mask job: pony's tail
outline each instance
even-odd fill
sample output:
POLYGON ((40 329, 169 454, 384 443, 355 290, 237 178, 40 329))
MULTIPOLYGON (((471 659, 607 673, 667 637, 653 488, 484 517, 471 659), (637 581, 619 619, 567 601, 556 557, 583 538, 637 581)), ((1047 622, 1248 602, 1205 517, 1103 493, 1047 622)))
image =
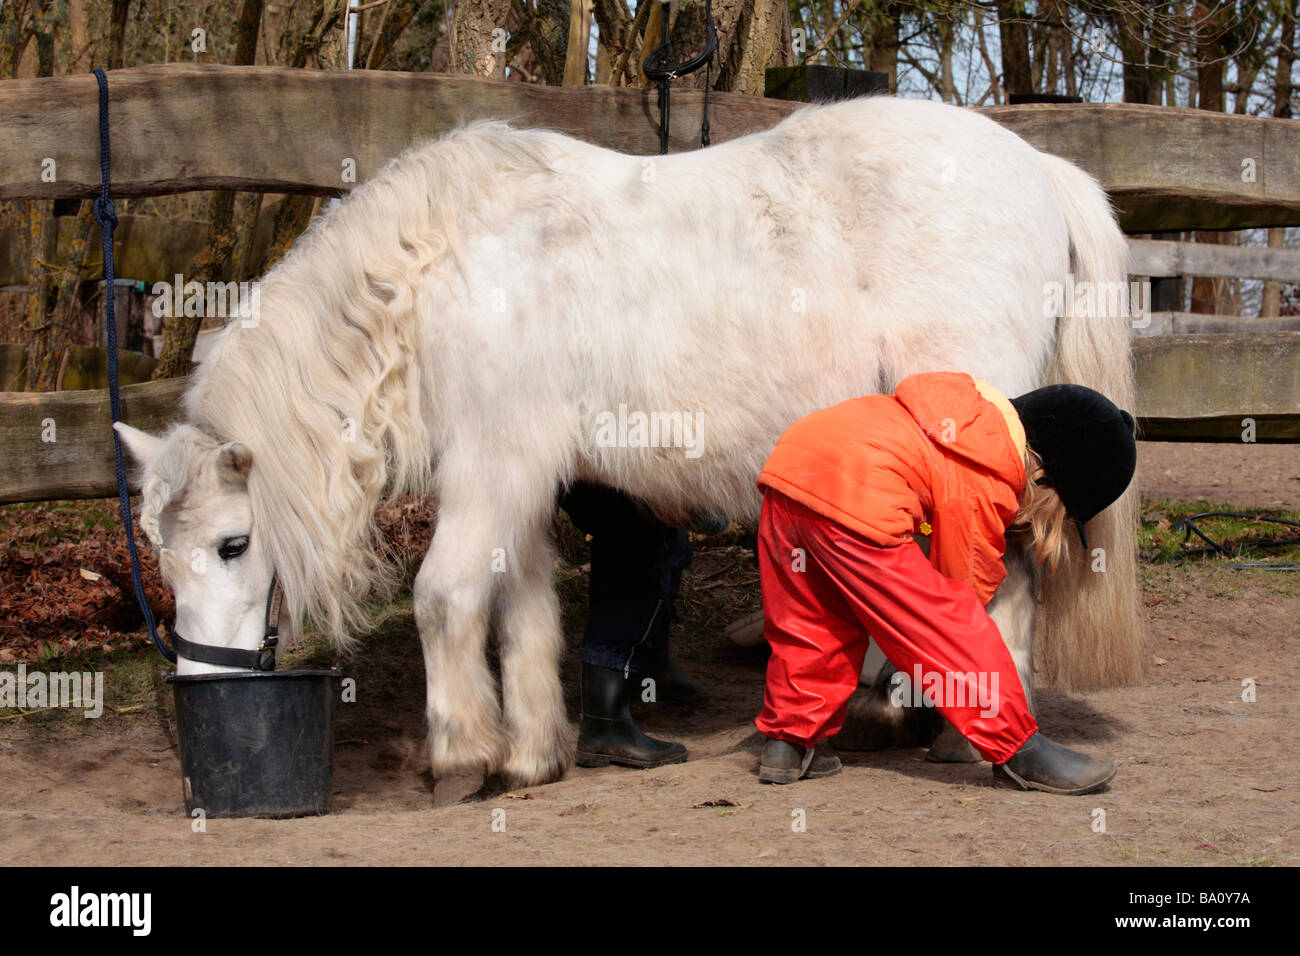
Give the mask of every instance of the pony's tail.
MULTIPOLYGON (((1139 500, 1135 479, 1121 498, 1086 525, 1089 551, 1086 555, 1075 541, 1068 560, 1053 573, 1043 573, 1037 641, 1037 668, 1048 682, 1060 688, 1077 690, 1136 683, 1145 671, 1147 639, 1145 621, 1140 611, 1137 578, 1137 540, 1139 500)), ((1115 301, 1108 289, 1127 289, 1127 245, 1115 219, 1107 196, 1093 177, 1062 159, 1044 155, 1049 176, 1063 211, 1071 248, 1070 268, 1075 283, 1092 283, 1095 315, 1077 315, 1069 307, 1058 320, 1055 351, 1044 383, 1077 383, 1100 391, 1122 408, 1134 411, 1135 380, 1130 349, 1130 328, 1128 315, 1106 315, 1106 304, 1115 301)))

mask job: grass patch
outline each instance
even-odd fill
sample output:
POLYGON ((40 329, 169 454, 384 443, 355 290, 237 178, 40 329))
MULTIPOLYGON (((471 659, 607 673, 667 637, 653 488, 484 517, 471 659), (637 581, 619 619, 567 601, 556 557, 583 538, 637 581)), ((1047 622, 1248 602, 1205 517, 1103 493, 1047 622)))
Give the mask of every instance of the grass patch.
MULTIPOLYGON (((102 653, 93 648, 87 653, 68 655, 56 660, 27 664, 27 671, 103 674, 103 713, 98 718, 90 719, 78 707, 35 709, 4 708, 0 712, 0 737, 36 730, 56 739, 69 732, 83 732, 89 729, 99 729, 114 723, 146 720, 157 713, 159 707, 167 707, 171 698, 162 677, 171 669, 150 646, 102 653)), ((3 669, 17 674, 17 664, 9 664, 3 669)))
POLYGON ((1144 500, 1138 537, 1139 552, 1143 561, 1155 563, 1188 562, 1266 561, 1270 563, 1300 562, 1300 527, 1260 519, 1265 517, 1282 519, 1300 525, 1300 513, 1276 511, 1249 512, 1225 503, 1194 502, 1190 503, 1144 500), (1251 517, 1215 516, 1195 519, 1192 524, 1208 539, 1228 553, 1220 552, 1193 531, 1186 519, 1207 512, 1232 512, 1255 515, 1251 517))

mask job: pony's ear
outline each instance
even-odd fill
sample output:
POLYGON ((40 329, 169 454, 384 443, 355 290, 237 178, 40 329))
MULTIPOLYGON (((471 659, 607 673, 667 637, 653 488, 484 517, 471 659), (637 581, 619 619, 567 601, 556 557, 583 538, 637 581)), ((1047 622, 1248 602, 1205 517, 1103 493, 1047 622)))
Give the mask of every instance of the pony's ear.
POLYGON ((218 465, 221 475, 226 481, 239 485, 246 484, 249 472, 252 465, 252 453, 247 447, 237 442, 231 442, 222 446, 219 454, 218 465))
POLYGON ((113 426, 120 438, 136 461, 142 466, 146 466, 156 457, 164 443, 163 440, 120 421, 113 426))

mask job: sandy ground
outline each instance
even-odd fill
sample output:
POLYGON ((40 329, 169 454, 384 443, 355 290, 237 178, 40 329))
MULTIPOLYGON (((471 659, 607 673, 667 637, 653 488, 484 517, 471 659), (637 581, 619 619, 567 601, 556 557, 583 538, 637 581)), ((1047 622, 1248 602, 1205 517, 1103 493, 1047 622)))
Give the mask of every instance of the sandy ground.
MULTIPOLYGON (((995 790, 988 764, 940 765, 924 762, 922 749, 846 755, 842 776, 785 787, 760 786, 755 775, 757 744, 750 722, 761 701, 764 650, 732 647, 720 633, 738 608, 716 606, 709 590, 686 591, 673 656, 710 694, 703 705, 641 705, 637 716, 646 731, 686 743, 692 758, 685 764, 648 771, 578 769, 558 784, 471 799, 479 780, 432 781, 422 743, 422 667, 408 623, 367 645, 366 657, 343 664, 358 681, 358 703, 340 706, 336 727, 335 811, 331 816, 283 821, 212 819, 197 833, 184 813, 167 691, 158 680, 152 712, 86 720, 65 717, 0 722, 0 843, 10 864, 592 864, 1300 864, 1300 579, 1285 572, 1232 572, 1212 565, 1149 568, 1143 590, 1153 638, 1150 673, 1143 685, 1082 695, 1041 690, 1040 721, 1061 742, 1112 756, 1121 770, 1110 792, 1079 798, 995 790), (1254 703, 1241 700, 1246 677, 1258 686, 1254 703)), ((1235 505, 1300 507, 1300 451, 1293 446, 1142 446, 1141 477, 1144 496, 1231 501, 1235 505)), ((582 620, 570 620, 566 671, 570 715, 577 721, 576 648, 582 620)), ((724 559, 705 551, 692 572, 700 580, 724 559)))
POLYGON ((1300 446, 1288 444, 1240 444, 1139 442, 1139 481, 1142 497, 1180 501, 1230 502, 1236 506, 1266 509, 1300 510, 1300 446))

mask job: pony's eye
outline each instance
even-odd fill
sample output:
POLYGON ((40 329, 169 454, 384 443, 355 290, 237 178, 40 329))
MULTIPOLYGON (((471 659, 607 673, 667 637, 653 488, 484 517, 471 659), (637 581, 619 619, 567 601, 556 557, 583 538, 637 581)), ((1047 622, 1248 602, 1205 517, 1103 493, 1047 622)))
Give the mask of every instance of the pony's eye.
POLYGON ((222 541, 217 549, 219 557, 223 560, 228 560, 232 558, 237 557, 245 552, 249 543, 248 535, 240 536, 227 538, 222 541))

